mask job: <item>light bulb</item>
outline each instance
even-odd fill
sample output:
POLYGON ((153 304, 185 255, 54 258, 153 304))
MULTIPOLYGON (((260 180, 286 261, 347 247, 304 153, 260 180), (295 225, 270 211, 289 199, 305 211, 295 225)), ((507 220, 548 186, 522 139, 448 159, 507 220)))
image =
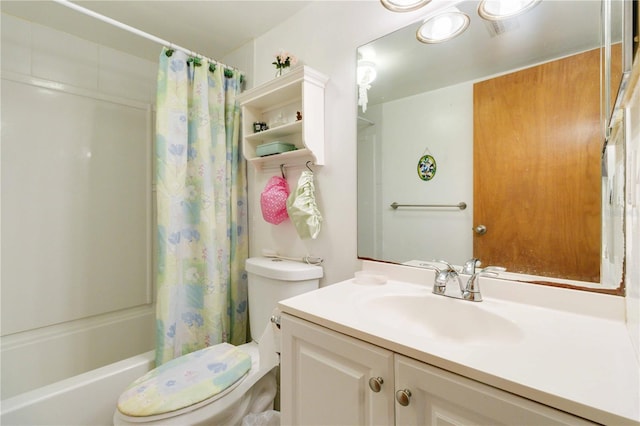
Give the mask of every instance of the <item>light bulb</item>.
POLYGON ((418 29, 416 33, 417 39, 422 42, 431 44, 446 41, 451 39, 462 33, 468 27, 470 20, 467 15, 455 8, 427 19, 418 29))

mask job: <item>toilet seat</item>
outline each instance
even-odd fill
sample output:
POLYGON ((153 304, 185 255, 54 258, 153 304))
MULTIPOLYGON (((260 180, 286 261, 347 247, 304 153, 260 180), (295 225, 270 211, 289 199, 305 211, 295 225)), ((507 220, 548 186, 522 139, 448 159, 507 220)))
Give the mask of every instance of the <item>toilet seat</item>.
POLYGON ((174 416, 183 411, 190 411, 224 396, 238 386, 246 376, 252 365, 252 358, 247 352, 227 343, 222 343, 174 359, 152 370, 131 384, 121 395, 118 401, 118 410, 127 417, 144 418, 169 415, 174 416))
POLYGON ((245 376, 221 393, 191 406, 175 411, 157 415, 141 417, 129 416, 124 414, 116 407, 113 419, 114 425, 121 426, 170 426, 225 424, 240 424, 245 414, 251 412, 261 412, 273 408, 273 402, 276 392, 276 373, 275 366, 270 363, 262 365, 259 346, 254 342, 250 342, 237 347, 250 355, 252 362, 251 368, 245 376))

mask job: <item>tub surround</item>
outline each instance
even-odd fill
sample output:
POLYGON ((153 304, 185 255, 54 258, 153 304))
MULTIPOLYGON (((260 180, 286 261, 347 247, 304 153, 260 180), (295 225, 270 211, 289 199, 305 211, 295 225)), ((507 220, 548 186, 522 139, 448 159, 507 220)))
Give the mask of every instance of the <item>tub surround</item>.
POLYGON ((430 295, 434 276, 433 271, 405 266, 364 261, 363 270, 386 275, 389 280, 384 284, 364 284, 352 279, 322 288, 317 291, 282 301, 279 306, 283 312, 409 357, 595 422, 606 424, 640 424, 640 369, 625 323, 624 298, 615 296, 485 278, 480 281, 484 301, 479 303, 444 298, 446 302, 469 303, 509 320, 519 331, 511 336, 483 341, 482 336, 469 340, 450 338, 420 338, 413 327, 400 327, 387 316, 371 310, 368 301, 388 295, 401 296, 430 295))
POLYGON ((120 392, 133 381, 153 368, 155 351, 149 351, 60 381, 13 397, 2 400, 2 410, 0 414, 0 424, 18 426, 51 425, 80 426, 93 425, 111 425, 114 409, 120 392))
POLYGON ((151 215, 152 105, 155 101, 157 64, 63 32, 9 15, 1 14, 2 153, 3 247, 9 247, 3 253, 0 355, 2 359, 0 378, 3 399, 7 399, 150 350, 154 347, 155 329, 152 277, 151 215), (34 206, 48 206, 46 213, 34 206))

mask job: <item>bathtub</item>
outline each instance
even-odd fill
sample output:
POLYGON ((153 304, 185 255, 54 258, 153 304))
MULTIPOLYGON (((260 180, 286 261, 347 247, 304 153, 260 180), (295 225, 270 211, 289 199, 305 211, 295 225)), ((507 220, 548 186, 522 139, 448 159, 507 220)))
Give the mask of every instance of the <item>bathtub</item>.
POLYGON ((153 368, 154 362, 154 351, 150 351, 34 390, 0 401, 0 425, 41 425, 90 426, 112 425, 112 418, 118 397, 127 385, 153 368))

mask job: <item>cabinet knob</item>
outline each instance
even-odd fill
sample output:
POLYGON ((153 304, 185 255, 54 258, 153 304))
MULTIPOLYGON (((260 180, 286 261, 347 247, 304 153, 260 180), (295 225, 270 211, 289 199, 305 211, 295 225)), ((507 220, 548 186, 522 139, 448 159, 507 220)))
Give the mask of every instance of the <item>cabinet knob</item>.
POLYGON ((369 379, 369 386, 372 391, 377 393, 381 391, 382 384, 384 383, 383 379, 380 377, 373 377, 369 379))
POLYGON ((273 315, 270 318, 270 322, 273 323, 279 330, 281 327, 281 316, 273 315))
POLYGON ((411 393, 409 389, 405 389, 401 390, 396 391, 396 399, 399 404, 403 406, 408 406, 410 402, 411 393))

